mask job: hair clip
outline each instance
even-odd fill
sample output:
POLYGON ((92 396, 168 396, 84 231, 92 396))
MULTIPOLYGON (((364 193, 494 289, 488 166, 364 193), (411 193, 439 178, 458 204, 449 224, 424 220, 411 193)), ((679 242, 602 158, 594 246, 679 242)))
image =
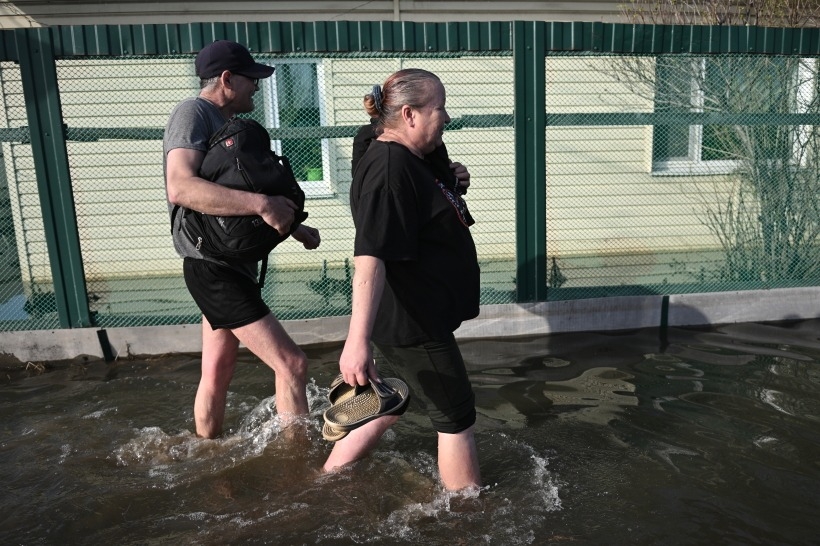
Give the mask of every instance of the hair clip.
POLYGON ((383 114, 383 107, 382 103, 383 99, 380 86, 378 85, 374 85, 372 91, 372 95, 374 98, 374 104, 377 110, 381 114, 383 114))

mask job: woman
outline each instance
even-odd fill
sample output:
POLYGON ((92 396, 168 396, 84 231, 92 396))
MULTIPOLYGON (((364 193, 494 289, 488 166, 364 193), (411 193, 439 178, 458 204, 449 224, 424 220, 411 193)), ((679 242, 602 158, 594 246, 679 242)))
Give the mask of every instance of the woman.
MULTIPOLYGON (((474 396, 459 349, 452 334, 464 320, 477 316, 479 309, 479 271, 474 243, 469 231, 470 219, 464 201, 449 181, 442 180, 425 157, 442 144, 443 128, 450 120, 445 108, 445 89, 437 76, 421 69, 405 69, 390 76, 381 88, 377 86, 364 100, 366 112, 378 121, 378 136, 369 146, 356 167, 350 198, 356 233, 354 252, 353 305, 348 337, 340 359, 340 370, 346 384, 367 386, 369 379, 378 380, 371 341, 400 378, 409 384, 414 398, 425 408, 438 435, 438 465, 442 483, 450 491, 480 486, 480 474, 473 430, 476 417, 474 396)), ((336 443, 324 467, 327 472, 366 456, 398 416, 388 414, 355 429, 336 443)), ((464 178, 464 167, 455 163, 451 167, 464 178)))

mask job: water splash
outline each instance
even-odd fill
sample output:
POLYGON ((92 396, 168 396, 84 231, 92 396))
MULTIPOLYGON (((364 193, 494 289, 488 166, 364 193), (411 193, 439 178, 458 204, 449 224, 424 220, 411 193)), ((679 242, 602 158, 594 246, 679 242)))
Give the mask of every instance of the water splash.
MULTIPOLYGON (((283 438, 285 430, 292 427, 300 433, 312 430, 317 430, 316 416, 320 415, 326 405, 326 391, 311 381, 308 386, 309 415, 295 421, 291 418, 285 419, 276 412, 276 399, 275 395, 256 402, 242 419, 236 429, 216 439, 203 439, 188 431, 169 433, 158 427, 144 427, 134 431, 134 437, 114 449, 112 457, 117 465, 138 468, 147 468, 148 474, 170 487, 189 482, 202 472, 217 473, 262 455, 266 449, 281 443, 290 445, 289 438, 283 438)), ((246 399, 235 404, 242 406, 248 403, 246 399)))

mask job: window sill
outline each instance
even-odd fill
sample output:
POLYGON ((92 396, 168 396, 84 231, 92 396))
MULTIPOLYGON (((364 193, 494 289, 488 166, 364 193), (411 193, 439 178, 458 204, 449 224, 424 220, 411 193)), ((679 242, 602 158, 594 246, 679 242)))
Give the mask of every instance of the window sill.
POLYGON ((651 169, 650 176, 667 177, 696 176, 722 176, 729 175, 736 171, 739 165, 737 161, 715 161, 705 162, 683 161, 665 161, 661 162, 653 162, 651 169))
POLYGON ((309 192, 311 193, 306 192, 305 199, 308 200, 334 199, 338 197, 338 193, 336 192, 326 191, 328 192, 309 192))

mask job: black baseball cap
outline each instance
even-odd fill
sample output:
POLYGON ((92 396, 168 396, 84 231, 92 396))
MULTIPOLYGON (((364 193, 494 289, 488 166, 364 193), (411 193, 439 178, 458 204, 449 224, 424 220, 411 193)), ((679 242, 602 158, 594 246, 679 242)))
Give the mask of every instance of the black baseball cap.
POLYGON ((197 55, 195 61, 196 75, 202 79, 207 79, 218 76, 226 70, 252 78, 266 78, 271 76, 274 71, 274 67, 267 65, 256 63, 247 48, 235 42, 226 40, 218 40, 204 47, 197 55))

